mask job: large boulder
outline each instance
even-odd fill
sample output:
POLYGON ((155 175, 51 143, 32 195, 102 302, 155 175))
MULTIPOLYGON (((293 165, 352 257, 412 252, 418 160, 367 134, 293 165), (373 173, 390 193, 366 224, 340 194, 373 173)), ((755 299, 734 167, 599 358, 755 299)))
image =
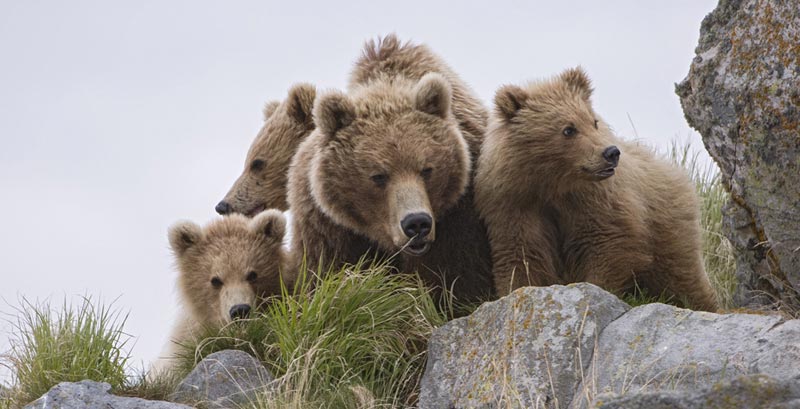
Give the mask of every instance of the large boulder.
POLYGON ((770 0, 721 0, 716 9, 703 20, 699 43, 689 74, 676 88, 688 123, 700 132, 706 147, 719 166, 732 198, 725 210, 726 234, 738 251, 737 270, 740 286, 735 301, 741 305, 771 303, 779 299, 797 305, 800 288, 800 159, 800 22, 800 8, 795 1, 770 0))
POLYGON ((718 314, 691 311, 662 304, 649 304, 631 310, 605 327, 597 342, 591 365, 573 401, 575 407, 583 407, 598 394, 611 393, 623 395, 631 392, 656 391, 679 389, 698 389, 742 375, 765 374, 780 380, 800 380, 800 320, 786 320, 779 316, 740 314, 718 314))
POLYGON ((177 402, 192 403, 202 403, 209 408, 234 408, 251 401, 255 401, 258 394, 262 394, 267 391, 274 379, 267 369, 254 357, 242 351, 234 350, 225 350, 210 354, 197 364, 187 377, 180 382, 170 399, 177 402))
POLYGON ((497 301, 484 304, 470 316, 452 321, 435 330, 429 342, 428 362, 421 384, 419 408, 463 408, 532 407, 591 408, 602 403, 617 402, 619 408, 659 407, 633 406, 642 402, 670 401, 681 394, 693 398, 686 401, 689 408, 703 397, 711 407, 768 396, 773 392, 787 393, 773 398, 793 397, 800 379, 800 320, 787 320, 778 315, 718 314, 692 311, 662 304, 650 304, 631 309, 613 295, 588 283, 567 286, 531 287, 520 289, 497 301))
POLYGON ((568 286, 536 287, 522 288, 497 301, 483 304, 470 316, 454 320, 435 330, 429 342, 428 362, 421 386, 419 408, 528 407, 566 407, 574 395, 584 370, 591 361, 595 342, 603 328, 630 308, 616 297, 591 284, 582 283, 568 286))
POLYGON ((191 409, 191 407, 182 404, 160 401, 154 401, 130 397, 122 397, 109 394, 111 387, 108 383, 104 383, 87 380, 77 382, 62 382, 52 388, 43 396, 25 406, 24 409, 104 409, 108 408, 121 409, 191 409))

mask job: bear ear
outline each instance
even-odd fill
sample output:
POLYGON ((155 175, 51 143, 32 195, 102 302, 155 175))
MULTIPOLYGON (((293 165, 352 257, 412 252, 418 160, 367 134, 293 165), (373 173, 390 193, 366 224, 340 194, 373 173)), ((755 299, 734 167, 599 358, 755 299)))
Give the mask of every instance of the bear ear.
POLYGON ((515 117, 527 99, 527 92, 522 88, 515 85, 505 85, 498 89, 495 95, 495 103, 496 113, 505 120, 509 120, 515 117))
POLYGON ((268 120, 276 111, 280 104, 278 101, 271 101, 266 103, 263 109, 263 117, 264 121, 268 120))
POLYGON ((286 219, 282 212, 276 209, 268 209, 255 216, 249 223, 249 228, 251 232, 257 235, 263 235, 269 238, 273 238, 280 242, 282 241, 285 234, 286 226, 286 219))
POLYGON ((340 130, 351 124, 355 118, 355 107, 348 96, 339 91, 335 91, 320 96, 315 102, 313 112, 314 122, 319 130, 329 137, 332 137, 340 130))
POLYGON ((452 92, 450 84, 441 74, 435 73, 428 73, 420 79, 415 88, 414 104, 416 109, 423 112, 443 118, 448 118, 450 111, 452 96, 452 92))
POLYGON ((170 245, 174 253, 179 256, 182 256, 187 250, 201 241, 203 235, 202 228, 193 222, 185 221, 181 221, 170 227, 168 235, 170 245))
POLYGON ((312 114, 316 95, 316 89, 313 85, 306 83, 300 83, 292 86, 288 92, 287 105, 287 113, 298 122, 309 126, 313 126, 312 114))
POLYGON ((560 75, 561 80, 565 82, 569 86, 571 90, 579 95, 584 99, 588 101, 593 93, 593 89, 589 78, 582 67, 578 66, 579 67, 572 68, 565 71, 560 75))

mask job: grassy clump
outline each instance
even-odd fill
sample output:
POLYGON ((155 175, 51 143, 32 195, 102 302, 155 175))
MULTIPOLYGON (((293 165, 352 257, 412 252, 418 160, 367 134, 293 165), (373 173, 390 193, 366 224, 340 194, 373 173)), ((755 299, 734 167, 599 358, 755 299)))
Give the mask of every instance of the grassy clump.
POLYGON ((415 276, 395 273, 385 265, 362 263, 327 273, 323 279, 303 279, 293 294, 284 293, 282 299, 270 302, 256 315, 250 319, 233 323, 217 333, 211 333, 197 344, 184 345, 183 373, 206 355, 225 349, 237 349, 249 352, 263 361, 278 379, 276 390, 253 403, 253 407, 264 408, 293 407, 398 407, 414 405, 418 382, 425 365, 427 341, 434 327, 443 324, 447 317, 438 307, 428 288, 415 276))
POLYGON ((711 163, 704 165, 700 160, 699 153, 692 150, 689 142, 682 145, 673 142, 669 155, 671 160, 686 170, 695 185, 701 210, 701 224, 703 231, 703 250, 705 269, 714 288, 721 308, 728 309, 733 306, 733 296, 736 290, 737 282, 735 275, 735 255, 733 247, 722 232, 722 207, 729 199, 729 195, 722 184, 720 174, 716 166, 711 163))
POLYGON ((106 382, 115 387, 121 387, 126 379, 125 371, 129 358, 125 348, 129 338, 122 330, 127 316, 122 316, 115 310, 100 303, 96 307, 90 297, 82 297, 77 304, 68 304, 66 300, 58 311, 54 311, 48 302, 32 303, 23 298, 11 335, 11 349, 4 363, 12 369, 14 385, 10 398, 16 403, 24 404, 38 398, 59 382, 73 382, 85 379, 106 382))

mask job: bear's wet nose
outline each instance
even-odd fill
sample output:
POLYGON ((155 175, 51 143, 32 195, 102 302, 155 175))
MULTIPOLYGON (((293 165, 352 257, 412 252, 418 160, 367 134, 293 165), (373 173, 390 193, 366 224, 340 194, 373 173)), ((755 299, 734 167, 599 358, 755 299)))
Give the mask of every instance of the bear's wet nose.
POLYGON ((602 155, 605 160, 611 164, 615 166, 618 164, 621 152, 616 146, 613 145, 608 147, 603 151, 602 155))
POLYGON ((401 226, 403 231, 407 237, 411 238, 415 237, 419 239, 425 237, 430 233, 432 226, 432 217, 426 213, 412 213, 404 217, 401 222, 401 226))
POLYGON ((221 215, 226 215, 230 213, 231 213, 232 208, 231 208, 230 204, 223 200, 222 199, 215 207, 216 212, 221 215))
POLYGON ((249 314, 251 307, 247 304, 237 304, 232 307, 229 312, 230 316, 232 320, 246 318, 249 314))

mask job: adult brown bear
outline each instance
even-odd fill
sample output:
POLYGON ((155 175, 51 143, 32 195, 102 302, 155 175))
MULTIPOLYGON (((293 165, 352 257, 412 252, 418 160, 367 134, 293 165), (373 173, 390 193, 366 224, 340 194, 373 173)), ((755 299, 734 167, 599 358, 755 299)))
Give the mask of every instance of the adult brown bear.
POLYGON ((392 35, 378 41, 368 43, 352 74, 348 93, 332 92, 319 96, 314 107, 315 130, 300 147, 291 167, 289 178, 289 202, 293 215, 293 251, 298 262, 304 256, 308 266, 353 263, 368 251, 383 257, 394 256, 393 261, 400 271, 418 273, 431 287, 448 286, 460 300, 487 298, 492 295, 491 256, 485 230, 472 203, 472 168, 484 137, 488 114, 470 90, 443 61, 424 45, 403 44, 392 35))

